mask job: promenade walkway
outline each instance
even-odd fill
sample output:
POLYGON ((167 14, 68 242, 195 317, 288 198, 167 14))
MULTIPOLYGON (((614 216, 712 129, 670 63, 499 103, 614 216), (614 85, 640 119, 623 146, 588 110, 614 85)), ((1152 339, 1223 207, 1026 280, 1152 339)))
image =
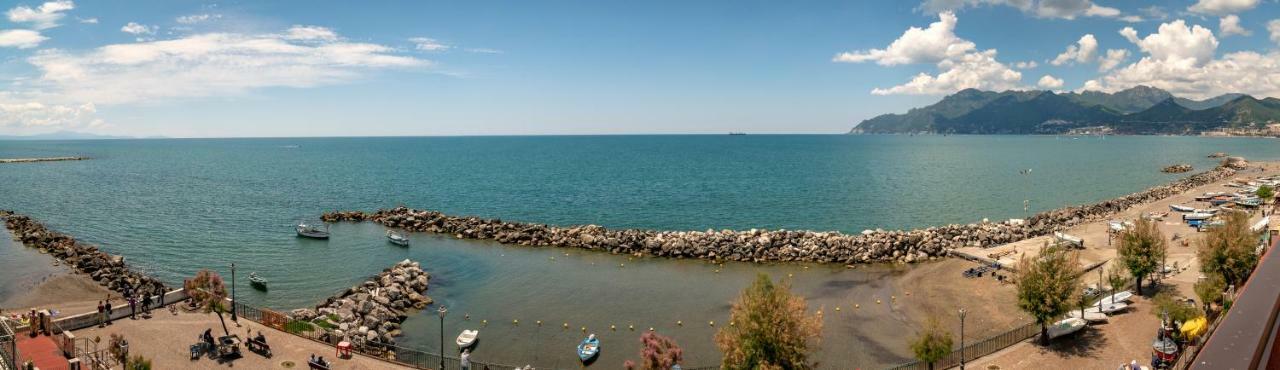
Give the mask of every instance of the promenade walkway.
POLYGON ((36 367, 42 370, 64 370, 68 369, 67 360, 63 355, 52 337, 41 335, 34 338, 24 333, 18 335, 16 343, 18 352, 21 356, 21 361, 32 361, 36 367))

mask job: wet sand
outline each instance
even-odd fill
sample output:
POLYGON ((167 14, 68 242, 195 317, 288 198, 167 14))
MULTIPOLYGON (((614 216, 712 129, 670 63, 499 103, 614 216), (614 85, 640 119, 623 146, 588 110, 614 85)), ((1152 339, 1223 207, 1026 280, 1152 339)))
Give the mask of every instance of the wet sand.
POLYGON ((53 258, 34 249, 28 248, 13 240, 8 230, 0 228, 0 268, 21 273, 20 277, 4 282, 0 288, 0 308, 4 314, 26 312, 32 309, 54 309, 65 315, 95 311, 98 301, 111 295, 115 299, 119 299, 119 295, 101 286, 86 275, 77 273, 69 267, 61 264, 56 264, 53 258))

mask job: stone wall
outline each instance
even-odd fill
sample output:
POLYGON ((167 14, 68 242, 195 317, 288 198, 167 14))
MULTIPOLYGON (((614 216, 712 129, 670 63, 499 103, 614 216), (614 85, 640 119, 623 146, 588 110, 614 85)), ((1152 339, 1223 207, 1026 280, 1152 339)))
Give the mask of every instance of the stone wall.
POLYGON ((406 311, 410 309, 423 309, 433 301, 425 295, 429 282, 429 274, 422 270, 418 262, 404 260, 370 279, 329 298, 314 309, 294 309, 290 314, 293 319, 311 321, 318 318, 328 322, 337 329, 326 329, 327 333, 337 338, 348 338, 357 345, 393 344, 401 332, 400 325, 407 317, 406 311))
POLYGON ((96 246, 79 242, 70 236, 50 230, 29 217, 16 214, 11 211, 0 210, 0 218, 5 219, 5 226, 10 230, 14 237, 28 247, 40 249, 77 270, 88 275, 96 282, 113 291, 124 293, 127 287, 132 287, 136 291, 148 293, 168 290, 158 279, 130 270, 126 264, 123 256, 111 255, 101 251, 96 246))
POLYGON ((471 217, 450 216, 440 212, 400 207, 368 213, 360 211, 342 211, 325 213, 321 218, 326 222, 349 221, 369 221, 410 231, 449 234, 462 239, 484 239, 525 246, 550 246, 605 251, 618 254, 646 255, 663 257, 756 262, 797 261, 847 264, 889 262, 911 263, 945 256, 953 249, 966 246, 989 247, 1043 235, 1087 222, 1104 219, 1134 206, 1158 200, 1236 175, 1235 169, 1226 165, 1245 163, 1241 160, 1172 182, 1120 197, 1087 205, 1068 207, 1036 214, 1023 222, 978 223, 963 225, 956 224, 905 231, 874 230, 855 235, 832 232, 777 230, 665 231, 634 229, 611 230, 597 225, 556 226, 471 217))

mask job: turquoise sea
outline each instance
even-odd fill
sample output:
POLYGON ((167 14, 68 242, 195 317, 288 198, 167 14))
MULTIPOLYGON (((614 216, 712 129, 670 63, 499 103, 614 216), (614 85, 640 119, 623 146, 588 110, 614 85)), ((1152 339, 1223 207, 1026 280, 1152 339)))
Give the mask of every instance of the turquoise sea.
MULTIPOLYGON (((134 266, 176 285, 202 267, 227 272, 233 261, 241 274, 253 271, 271 280, 271 291, 258 293, 239 280, 240 300, 283 310, 308 306, 405 258, 417 259, 434 275, 429 295, 450 307, 446 338, 464 327, 483 327, 477 359, 560 368, 573 366, 572 348, 585 326, 606 341, 601 364, 619 363, 635 352, 637 333, 622 330, 628 325, 665 330, 687 348, 691 365, 715 364, 709 321, 726 319, 729 302, 756 272, 796 275, 796 288, 817 304, 835 306, 844 300, 883 292, 895 272, 887 268, 847 270, 842 267, 734 264, 721 268, 696 261, 638 259, 572 250, 522 248, 415 233, 408 250, 387 244, 378 225, 336 224, 329 242, 296 239, 291 225, 329 210, 371 210, 399 205, 528 222, 690 230, 770 228, 833 230, 854 233, 873 228, 897 229, 1022 217, 1025 199, 1031 212, 1106 199, 1180 177, 1158 172, 1162 166, 1186 161, 1200 171, 1214 165, 1208 153, 1223 151, 1257 160, 1280 160, 1280 141, 1258 138, 984 136, 711 135, 707 136, 616 136, 112 140, 102 141, 0 141, 0 158, 84 155, 92 160, 0 165, 0 208, 31 215, 52 227, 126 257, 134 266), (677 320, 701 325, 674 326, 677 320)), ((822 355, 828 362, 870 367, 904 361, 910 356, 900 338, 868 338, 867 332, 893 331, 895 312, 866 310, 866 323, 829 323, 826 342, 840 345, 822 355)), ((439 333, 435 316, 423 313, 408 320, 403 344, 434 351, 439 333)), ((22 270, 4 269, 0 281, 13 281, 22 270)))

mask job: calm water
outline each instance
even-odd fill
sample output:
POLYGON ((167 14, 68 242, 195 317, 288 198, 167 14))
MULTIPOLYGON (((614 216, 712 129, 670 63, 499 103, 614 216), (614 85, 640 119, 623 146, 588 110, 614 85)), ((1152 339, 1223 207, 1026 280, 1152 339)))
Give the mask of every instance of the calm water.
MULTIPOLYGON (((463 327, 479 327, 486 320, 476 358, 563 368, 573 366, 572 348, 585 326, 606 341, 600 365, 610 367, 636 352, 638 332, 652 326, 675 337, 690 352, 690 365, 716 362, 708 321, 726 320, 729 302, 756 272, 796 275, 796 289, 823 306, 846 305, 866 297, 887 295, 893 272, 879 268, 848 270, 828 267, 729 265, 722 268, 695 261, 648 260, 566 250, 521 248, 422 234, 414 235, 411 249, 385 244, 380 226, 368 224, 336 224, 328 242, 295 239, 291 225, 327 210, 408 206, 521 221, 667 229, 774 228, 832 230, 854 233, 870 228, 907 228, 1022 216, 1024 198, 1032 212, 1116 196, 1177 178, 1157 171, 1164 165, 1187 161, 1202 171, 1214 163, 1204 155, 1221 150, 1255 159, 1280 159, 1280 147, 1274 139, 1155 137, 1068 138, 1019 136, 725 136, 696 136, 383 138, 0 142, 0 157, 87 155, 92 161, 0 165, 0 207, 30 214, 50 226, 129 257, 134 266, 175 284, 204 266, 221 270, 234 261, 242 274, 254 270, 272 281, 270 293, 239 289, 241 300, 282 309, 308 306, 405 258, 419 259, 434 276, 430 295, 450 307, 446 342, 463 327)), ((861 310, 862 320, 827 322, 826 343, 840 345, 822 354, 827 363, 849 363, 867 367, 897 362, 909 356, 901 337, 881 338, 870 333, 895 333, 903 317, 888 308, 861 310)), ((438 346, 438 320, 432 313, 411 317, 403 343, 427 349, 438 346)), ((10 290, 22 270, 2 268, 0 294, 10 290)))

